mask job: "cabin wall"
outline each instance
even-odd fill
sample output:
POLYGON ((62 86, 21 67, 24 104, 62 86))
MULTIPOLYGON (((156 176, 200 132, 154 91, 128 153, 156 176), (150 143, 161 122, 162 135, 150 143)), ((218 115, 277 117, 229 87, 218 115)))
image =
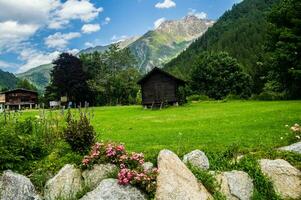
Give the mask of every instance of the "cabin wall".
POLYGON ((11 105, 28 104, 36 104, 37 102, 37 94, 29 92, 11 92, 6 94, 6 100, 5 100, 7 105, 11 105))
POLYGON ((167 102, 170 103, 177 102, 176 89, 177 91, 177 84, 175 80, 163 74, 159 73, 155 74, 154 74, 150 77, 141 85, 142 89, 142 103, 145 105, 155 103, 167 102))

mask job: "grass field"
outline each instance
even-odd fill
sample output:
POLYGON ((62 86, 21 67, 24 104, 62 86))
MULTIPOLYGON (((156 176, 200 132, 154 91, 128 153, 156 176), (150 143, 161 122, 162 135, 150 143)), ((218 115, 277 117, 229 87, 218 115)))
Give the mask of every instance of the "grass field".
MULTIPOLYGON (((223 102, 213 101, 209 102, 192 103, 179 107, 172 107, 161 110, 145 110, 140 106, 97 107, 90 110, 95 114, 92 120, 92 124, 96 130, 98 140, 107 140, 125 143, 127 149, 132 151, 143 152, 149 157, 155 157, 160 150, 165 148, 170 149, 180 154, 187 152, 194 149, 201 149, 207 151, 224 151, 229 145, 237 144, 242 151, 252 151, 278 147, 289 143, 288 138, 291 133, 285 125, 291 125, 301 121, 301 101, 278 101, 271 102, 249 101, 237 101, 223 102)), ((25 112, 25 115, 33 115, 35 112, 25 112)))

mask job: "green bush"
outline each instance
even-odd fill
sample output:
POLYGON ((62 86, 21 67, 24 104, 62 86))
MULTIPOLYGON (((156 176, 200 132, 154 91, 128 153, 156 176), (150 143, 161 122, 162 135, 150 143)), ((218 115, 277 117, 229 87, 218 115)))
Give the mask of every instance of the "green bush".
POLYGON ((224 100, 228 101, 235 100, 241 100, 242 98, 238 95, 234 94, 230 94, 226 96, 224 100))
POLYGON ((47 146, 44 142, 43 138, 43 134, 35 129, 36 120, 29 118, 24 121, 19 121, 15 119, 11 119, 6 123, 1 121, 0 134, 0 170, 12 169, 21 170, 26 167, 26 163, 29 161, 37 160, 41 158, 47 154, 47 146))
POLYGON ((205 95, 201 95, 195 94, 196 95, 192 95, 187 97, 187 101, 191 102, 192 101, 208 101, 211 99, 209 97, 205 95))
POLYGON ((263 92, 258 95, 254 95, 251 99, 256 100, 271 101, 278 100, 284 100, 286 99, 286 95, 283 93, 274 92, 270 91, 265 91, 263 92))
POLYGON ((90 125, 90 122, 86 114, 87 113, 80 112, 80 115, 79 120, 73 119, 70 110, 68 111, 67 122, 67 126, 64 130, 63 134, 65 139, 70 145, 73 151, 79 152, 84 154, 88 152, 90 148, 95 142, 95 136, 96 134, 92 125, 90 125))

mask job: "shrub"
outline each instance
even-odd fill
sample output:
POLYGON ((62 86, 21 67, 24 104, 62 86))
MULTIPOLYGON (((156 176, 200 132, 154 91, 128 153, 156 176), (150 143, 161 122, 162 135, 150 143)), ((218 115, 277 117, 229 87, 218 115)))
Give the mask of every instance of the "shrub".
POLYGON ((196 95, 192 95, 187 97, 187 101, 191 102, 192 101, 208 101, 211 99, 209 97, 205 95, 201 95, 195 94, 196 95))
POLYGON ((80 153, 86 153, 94 143, 96 134, 92 125, 90 125, 90 122, 86 114, 87 113, 80 112, 79 120, 73 119, 70 111, 69 109, 67 116, 67 126, 64 130, 63 134, 65 139, 70 145, 73 150, 80 153))
POLYGON ((28 118, 23 121, 19 121, 15 118, 7 121, 7 123, 1 122, 0 131, 0 170, 12 169, 19 170, 26 168, 26 163, 29 161, 37 160, 46 155, 48 150, 43 137, 43 133, 36 130, 40 130, 34 127, 34 124, 37 124, 35 120, 31 118, 28 118))
POLYGON ((241 97, 238 95, 234 94, 230 94, 226 96, 224 100, 228 101, 233 100, 241 100, 241 97))
POLYGON ((254 95, 251 99, 256 100, 271 101, 276 100, 283 100, 287 99, 285 94, 283 93, 274 92, 270 91, 267 91, 263 92, 258 95, 254 95))

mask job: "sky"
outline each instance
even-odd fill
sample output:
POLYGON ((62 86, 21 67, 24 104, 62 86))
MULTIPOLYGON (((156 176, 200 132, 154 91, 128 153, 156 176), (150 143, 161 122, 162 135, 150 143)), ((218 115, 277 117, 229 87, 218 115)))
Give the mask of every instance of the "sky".
POLYGON ((62 52, 68 52, 76 54, 79 50, 99 45, 106 45, 129 37, 142 35, 148 31, 154 29, 166 20, 180 19, 188 15, 194 15, 202 19, 210 19, 217 20, 225 11, 231 9, 234 3, 238 3, 242 0, 0 0, 0 70, 16 73, 20 73, 42 64, 48 64, 62 52))

